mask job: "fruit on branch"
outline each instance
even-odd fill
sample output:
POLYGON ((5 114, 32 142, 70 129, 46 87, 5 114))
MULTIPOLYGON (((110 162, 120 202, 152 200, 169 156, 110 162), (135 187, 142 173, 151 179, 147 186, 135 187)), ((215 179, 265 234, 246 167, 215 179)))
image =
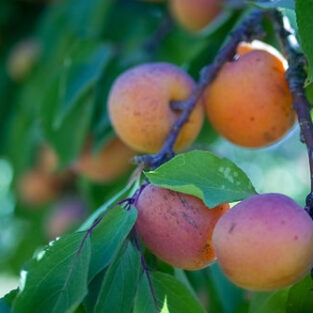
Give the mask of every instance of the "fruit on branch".
MULTIPOLYGON (((120 76, 115 82, 110 93, 108 105, 110 118, 114 128, 119 137, 128 145, 135 150, 146 153, 155 153, 159 151, 164 143, 173 125, 180 114, 180 110, 173 110, 169 104, 173 101, 177 101, 186 100, 191 94, 195 86, 195 84, 191 77, 178 67, 167 63, 151 63, 138 66, 127 71, 120 76)), ((203 112, 202 103, 200 101, 191 114, 189 120, 183 127, 178 137, 174 148, 178 150, 188 146, 195 140, 201 128, 203 120, 203 112)))
POLYGON ((45 227, 45 231, 49 239, 52 239, 62 235, 69 231, 71 231, 80 224, 87 215, 87 207, 85 202, 81 198, 77 197, 68 197, 57 202, 52 209, 52 211, 49 215, 47 219, 45 227))
POLYGON ((252 45, 245 43, 240 44, 238 48, 238 55, 234 60, 225 64, 214 81, 207 89, 204 96, 204 99, 207 115, 211 123, 220 135, 223 136, 233 143, 245 147, 255 148, 262 147, 272 144, 279 140, 290 130, 294 123, 296 117, 295 112, 292 108, 292 97, 285 76, 285 67, 283 59, 275 49, 267 45, 257 42, 253 42, 252 45))
POLYGON ((58 163, 59 163, 58 157, 53 148, 46 143, 38 149, 38 153, 35 166, 20 176, 18 184, 18 190, 20 198, 26 205, 35 207, 46 204, 58 196, 64 188, 72 184, 74 177, 73 173, 69 168, 61 172, 57 172, 58 163))
POLYGON ((192 31, 196 31, 200 30, 206 26, 216 18, 220 13, 222 9, 222 0, 192 0, 194 1, 186 0, 170 0, 170 10, 173 16, 181 25, 187 29, 192 31))
POLYGON ((280 194, 264 194, 253 196, 239 203, 226 213, 217 223, 213 233, 213 245, 219 264, 224 272, 232 282, 244 288, 254 290, 270 290, 285 287, 301 279, 313 267, 313 222, 307 212, 288 197, 280 194))
POLYGON ((28 76, 33 68, 35 64, 38 60, 40 52, 40 48, 39 44, 37 40, 32 38, 28 38, 15 45, 9 55, 6 65, 7 71, 10 78, 14 81, 18 82, 22 80, 28 76))
POLYGON ((23 174, 19 181, 18 188, 21 200, 27 205, 32 206, 37 206, 45 204, 56 198, 60 191, 62 183, 62 178, 58 175, 52 175, 42 172, 37 169, 33 169, 23 174))
POLYGON ((136 222, 136 227, 141 238, 144 243, 157 257, 174 266, 188 270, 197 270, 205 267, 215 260, 215 255, 212 246, 211 239, 214 227, 219 218, 229 209, 229 204, 223 204, 211 209, 205 206, 203 201, 193 196, 154 186, 150 184, 144 189, 139 197, 137 205, 138 213, 138 218, 136 222))
POLYGON ((82 175, 95 182, 101 182, 108 183, 113 181, 118 178, 128 170, 131 166, 131 160, 135 155, 134 151, 127 146, 120 140, 118 138, 114 138, 97 153, 92 152, 92 143, 89 139, 82 154, 75 167, 76 171, 82 175))

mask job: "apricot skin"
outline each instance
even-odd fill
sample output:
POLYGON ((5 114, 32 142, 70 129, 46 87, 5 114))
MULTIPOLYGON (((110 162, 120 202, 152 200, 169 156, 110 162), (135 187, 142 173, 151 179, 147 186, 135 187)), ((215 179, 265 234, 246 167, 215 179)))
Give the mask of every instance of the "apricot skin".
POLYGON ((265 194, 252 196, 236 205, 218 221, 213 233, 213 246, 220 265, 223 271, 233 283, 246 289, 257 290, 271 290, 285 287, 301 279, 313 267, 313 221, 303 208, 296 204, 292 199, 280 194, 265 194))
POLYGON ((23 174, 19 182, 19 186, 18 187, 21 200, 26 204, 30 206, 39 206, 47 203, 56 198, 59 193, 60 189, 61 181, 62 180, 60 176, 51 175, 42 172, 36 169, 33 169, 23 174))
POLYGON ((148 185, 143 191, 139 198, 137 205, 138 213, 138 218, 136 222, 136 228, 143 242, 151 251, 151 252, 164 261, 174 266, 188 270, 197 270, 205 267, 215 260, 215 256, 211 242, 212 232, 217 221, 229 208, 228 204, 220 205, 212 209, 207 208, 201 200, 195 197, 151 185, 148 185))
POLYGON ((187 29, 192 31, 196 31, 200 30, 206 26, 211 22, 218 16, 222 9, 221 2, 223 1, 219 0, 170 0, 170 10, 173 16, 181 25, 187 29))
MULTIPOLYGON (((195 85, 191 77, 179 68, 173 65, 165 63, 151 63, 138 66, 123 73, 115 82, 110 93, 108 104, 111 121, 116 132, 121 139, 134 150, 146 153, 155 153, 160 150, 179 114, 170 108, 170 101, 186 100, 190 95, 195 85)), ((201 128, 203 120, 203 110, 201 101, 195 108, 191 114, 189 120, 182 129, 175 145, 176 150, 186 147, 194 141, 198 134, 201 128)))
POLYGON ((280 139, 290 130, 294 123, 296 115, 292 107, 292 97, 286 80, 284 76, 285 70, 281 59, 265 50, 249 48, 250 47, 239 47, 239 59, 226 63, 223 67, 215 80, 205 93, 204 99, 207 115, 212 125, 217 131, 221 135, 233 143, 244 147, 255 148, 267 146, 274 143, 280 139))
POLYGON ((135 154, 133 150, 132 150, 117 138, 113 138, 108 144, 104 146, 98 154, 94 154, 91 150, 91 142, 88 143, 82 155, 76 165, 76 171, 82 175, 95 182, 109 183, 115 180, 127 171, 131 166, 131 159, 135 154))

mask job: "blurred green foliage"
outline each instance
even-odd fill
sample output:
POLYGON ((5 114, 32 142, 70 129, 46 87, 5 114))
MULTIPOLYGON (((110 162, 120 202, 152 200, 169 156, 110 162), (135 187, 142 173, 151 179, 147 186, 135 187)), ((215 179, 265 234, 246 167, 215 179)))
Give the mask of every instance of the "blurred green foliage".
MULTIPOLYGON (((35 166, 39 148, 46 143, 53 147, 59 158, 58 170, 70 169, 80 156, 86 139, 91 135, 95 138, 93 145, 94 151, 99 151, 114 135, 106 109, 107 96, 116 77, 127 69, 137 64, 148 62, 169 62, 185 68, 197 81, 201 68, 212 61, 234 27, 247 10, 229 8, 217 22, 198 33, 189 33, 171 21, 166 3, 152 3, 136 0, 85 0, 33 1, 1 0, 0 5, 0 238, 0 292, 2 281, 7 276, 16 278, 21 268, 32 255, 49 242, 44 223, 53 206, 53 202, 34 208, 25 205, 18 195, 18 180, 24 172, 35 166), (30 40, 37 41, 39 49, 36 61, 21 80, 16 80, 10 74, 9 59, 18 44, 30 40), (160 28, 169 25, 163 39, 157 36, 160 28)), ((125 313, 135 300, 135 313, 145 312, 154 305, 145 276, 141 276, 138 252, 131 246, 120 245, 134 223, 135 216, 123 217, 124 211, 109 211, 108 218, 94 236, 94 248, 87 246, 83 250, 85 264, 76 264, 75 258, 68 260, 72 275, 64 277, 77 287, 71 295, 71 301, 65 302, 58 296, 56 312, 64 312, 74 304, 80 303, 87 295, 87 284, 98 298, 88 296, 76 312, 106 312, 103 308, 115 306, 116 302, 106 302, 106 285, 112 284, 117 298, 124 286, 125 313), (134 300, 129 295, 137 292, 133 285, 140 279, 140 295, 134 300), (90 305, 94 300, 103 303, 103 307, 90 305), (97 252, 99 259, 93 257, 97 252), (112 265, 107 269, 112 259, 112 265)), ((216 265, 199 272, 178 272, 159 261, 146 251, 149 266, 157 271, 152 275, 159 303, 164 305, 164 312, 204 312, 196 297, 200 298, 208 312, 243 313, 313 312, 306 309, 312 305, 312 294, 307 292, 313 286, 309 278, 287 290, 253 296, 229 283, 216 265)), ((297 127, 281 142, 274 146, 256 151, 236 147, 218 136, 207 122, 193 148, 208 150, 221 157, 227 157, 240 167, 248 176, 258 192, 280 192, 288 195, 303 205, 309 186, 308 164, 305 148, 299 141, 299 131, 297 127)), ((60 198, 69 195, 80 195, 89 205, 90 214, 121 190, 124 197, 130 191, 126 186, 130 173, 109 184, 95 184, 79 176, 61 193, 60 198)), ((48 302, 40 303, 33 297, 32 290, 40 278, 42 272, 36 268, 42 265, 33 261, 26 266, 31 272, 34 267, 34 281, 25 287, 27 291, 14 303, 19 312, 30 312, 30 307, 36 307, 39 312, 55 301, 52 297, 48 302)), ((299 0, 297 13, 300 34, 306 54, 312 59, 309 20, 313 11, 312 4, 299 0)), ((45 268, 60 261, 59 256, 66 256, 68 251, 73 254, 78 243, 70 236, 82 238, 81 233, 62 238, 46 251, 45 268)), ((291 18, 292 25, 296 24, 293 2, 281 0, 269 6, 281 6, 284 13, 291 18)), ((266 21, 267 41, 277 47, 271 25, 266 21)), ((11 294, 0 301, 0 311, 5 309, 15 296, 11 294)), ((109 209, 105 204, 96 215, 109 209)), ((95 214, 84 224, 90 226, 95 214)), ((57 269, 51 275, 62 276, 57 269)), ((307 94, 313 93, 309 84, 307 94)))

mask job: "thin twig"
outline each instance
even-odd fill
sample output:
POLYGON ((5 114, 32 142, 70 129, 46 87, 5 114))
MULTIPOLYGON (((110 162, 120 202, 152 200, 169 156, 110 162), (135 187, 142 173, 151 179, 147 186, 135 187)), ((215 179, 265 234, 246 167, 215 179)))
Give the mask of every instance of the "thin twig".
POLYGON ((159 46, 160 44, 170 32, 172 30, 173 26, 173 21, 171 17, 167 16, 161 23, 154 33, 143 45, 143 49, 149 54, 154 54, 159 46))
POLYGON ((305 94, 305 82, 307 75, 305 68, 307 65, 306 59, 302 52, 299 50, 299 46, 292 30, 288 28, 288 24, 284 19, 281 13, 276 10, 270 11, 270 16, 273 22, 273 25, 289 65, 286 76, 293 99, 293 106, 297 114, 301 131, 301 141, 305 143, 307 148, 309 160, 311 187, 311 191, 306 200, 306 209, 313 218, 313 126, 310 113, 311 109, 311 106, 305 94))
POLYGON ((104 216, 103 215, 99 217, 93 222, 93 224, 91 226, 86 232, 83 238, 79 248, 77 252, 77 254, 80 254, 83 247, 87 239, 91 234, 93 230, 102 220, 104 216))
POLYGON ((225 63, 233 59, 238 45, 242 41, 250 41, 254 39, 263 37, 264 33, 262 27, 262 20, 264 11, 260 10, 255 10, 240 24, 232 34, 230 39, 220 51, 212 64, 202 69, 199 82, 189 99, 180 103, 179 106, 183 108, 180 115, 174 124, 161 150, 155 155, 145 155, 136 157, 136 163, 144 163, 145 167, 152 169, 156 168, 173 157, 175 154, 173 148, 177 138, 182 128, 187 121, 196 104, 200 100, 208 85, 213 81, 220 70, 225 63))

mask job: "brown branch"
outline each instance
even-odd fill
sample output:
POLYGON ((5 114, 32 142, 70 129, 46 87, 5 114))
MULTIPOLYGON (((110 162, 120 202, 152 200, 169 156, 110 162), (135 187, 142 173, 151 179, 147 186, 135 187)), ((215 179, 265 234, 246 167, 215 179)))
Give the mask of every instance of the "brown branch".
MULTIPOLYGON (((264 12, 260 10, 255 10, 246 18, 242 22, 233 32, 230 39, 218 54, 213 63, 203 68, 200 74, 200 79, 196 88, 188 100, 179 102, 179 106, 182 110, 181 114, 174 124, 161 150, 155 155, 145 155, 136 157, 136 163, 144 163, 145 167, 152 169, 156 168, 170 159, 175 155, 173 148, 177 138, 182 128, 187 121, 197 102, 199 101, 207 87, 215 78, 222 67, 225 63, 233 59, 238 45, 242 41, 250 41, 254 39, 263 37, 264 33, 261 25, 264 12)), ((174 104, 174 108, 178 108, 178 104, 174 104)))
POLYGON ((305 89, 305 82, 307 75, 305 68, 307 65, 306 59, 303 53, 299 50, 299 46, 293 33, 292 29, 288 29, 288 25, 284 19, 281 13, 276 10, 270 11, 270 17, 273 22, 273 25, 289 65, 286 76, 293 99, 293 106, 298 116, 298 119, 301 131, 301 141, 305 143, 307 148, 309 160, 311 187, 311 191, 306 200, 306 208, 313 218, 313 126, 310 112, 311 110, 311 106, 306 96, 305 89))

